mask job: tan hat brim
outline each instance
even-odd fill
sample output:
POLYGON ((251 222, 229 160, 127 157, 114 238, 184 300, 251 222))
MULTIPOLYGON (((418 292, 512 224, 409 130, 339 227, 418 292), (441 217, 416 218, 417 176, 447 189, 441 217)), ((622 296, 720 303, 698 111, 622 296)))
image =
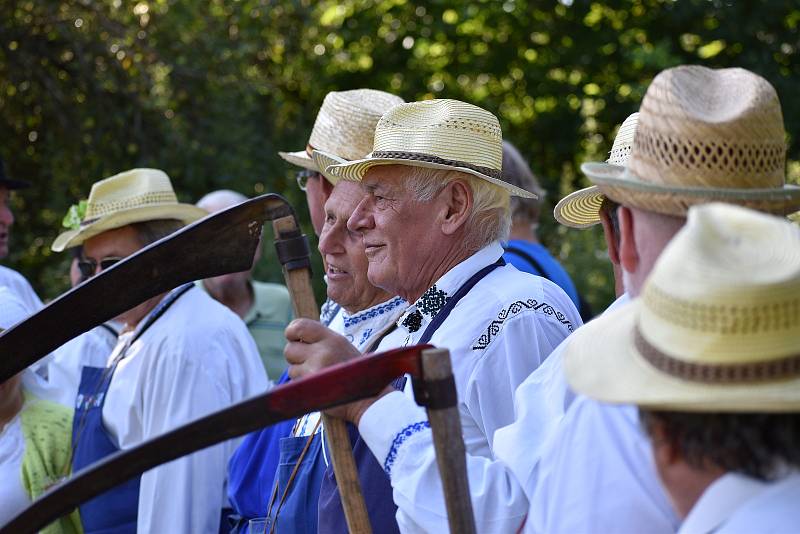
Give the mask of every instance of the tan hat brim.
POLYGON ((286 161, 292 164, 312 171, 319 172, 319 169, 312 159, 306 151, 299 151, 295 152, 278 152, 279 156, 286 161))
POLYGON ((335 186, 340 179, 339 177, 333 175, 326 170, 333 165, 345 164, 348 161, 333 154, 315 149, 316 150, 312 150, 312 159, 322 175, 326 179, 333 185, 335 186))
POLYGON ((114 213, 100 218, 96 221, 77 230, 69 230, 62 233, 54 240, 51 249, 57 253, 69 248, 81 245, 88 239, 106 231, 111 230, 135 223, 165 219, 174 219, 189 224, 208 215, 205 210, 189 204, 170 204, 172 205, 136 207, 114 213))
POLYGON ((562 225, 574 228, 583 229, 593 226, 601 222, 599 212, 605 196, 602 194, 597 186, 591 186, 572 193, 561 199, 554 208, 554 218, 562 225))
POLYGON ((563 363, 568 383, 576 391, 603 402, 633 404, 652 409, 697 412, 789 412, 800 410, 800 378, 773 382, 738 384, 712 384, 682 380, 659 371, 648 363, 635 347, 633 333, 639 311, 639 302, 635 301, 585 324, 571 336, 565 349, 563 363))
POLYGON ((495 178, 489 176, 473 169, 420 160, 381 158, 369 158, 338 165, 332 165, 325 170, 334 176, 351 181, 361 181, 369 168, 381 165, 402 165, 416 167, 459 171, 490 182, 503 188, 512 195, 527 198, 539 198, 536 194, 530 192, 495 178))
POLYGON ((741 188, 669 187, 643 181, 626 167, 597 162, 581 164, 581 170, 600 190, 607 197, 622 205, 637 207, 646 210, 676 216, 685 216, 690 206, 717 201, 746 207, 771 214, 786 215, 800 209, 800 187, 792 185, 785 185, 781 188, 745 189, 741 188))

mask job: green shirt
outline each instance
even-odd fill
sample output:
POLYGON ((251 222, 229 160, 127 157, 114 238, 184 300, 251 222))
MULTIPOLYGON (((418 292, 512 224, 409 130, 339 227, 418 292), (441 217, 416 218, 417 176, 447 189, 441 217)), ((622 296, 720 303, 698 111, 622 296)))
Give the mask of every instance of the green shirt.
MULTIPOLYGON (((286 343, 284 332, 285 328, 292 319, 292 309, 288 289, 282 285, 251 280, 251 286, 253 290, 254 302, 252 307, 243 319, 256 343, 263 363, 270 380, 277 382, 287 365, 283 355, 283 349, 286 343)), ((206 291, 203 281, 197 281, 196 285, 206 291)))
POLYGON ((274 381, 278 380, 287 366, 283 353, 283 349, 286 343, 284 332, 285 328, 292 319, 292 309, 288 290, 284 285, 252 281, 254 296, 254 305, 243 319, 256 343, 269 378, 274 381))

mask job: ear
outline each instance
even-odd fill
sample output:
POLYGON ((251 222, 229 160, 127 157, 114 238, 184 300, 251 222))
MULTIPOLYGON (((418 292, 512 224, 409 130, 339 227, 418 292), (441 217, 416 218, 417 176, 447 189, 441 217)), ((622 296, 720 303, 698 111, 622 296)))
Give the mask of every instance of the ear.
POLYGON ((615 234, 612 223, 606 210, 601 210, 599 213, 605 239, 607 246, 609 258, 612 264, 616 267, 620 265, 619 250, 619 243, 618 238, 615 234))
POLYGON ((639 260, 637 245, 635 240, 634 223, 634 219, 632 211, 628 208, 624 206, 619 206, 617 213, 619 221, 620 231, 620 244, 618 254, 620 266, 629 273, 633 273, 637 270, 640 259, 639 260))
POLYGON ((451 235, 456 233, 466 222, 472 209, 473 203, 473 195, 471 187, 463 180, 457 179, 447 184, 444 191, 440 194, 443 204, 443 212, 441 224, 442 232, 446 235, 451 235))

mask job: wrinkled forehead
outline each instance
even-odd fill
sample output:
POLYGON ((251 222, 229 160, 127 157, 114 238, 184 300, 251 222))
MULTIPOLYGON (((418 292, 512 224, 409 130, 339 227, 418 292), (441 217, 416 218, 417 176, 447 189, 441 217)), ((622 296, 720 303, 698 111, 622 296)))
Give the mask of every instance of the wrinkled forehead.
POLYGON ((393 164, 391 165, 377 165, 372 167, 367 170, 361 182, 366 191, 379 189, 402 190, 406 189, 408 180, 417 169, 411 166, 393 164))

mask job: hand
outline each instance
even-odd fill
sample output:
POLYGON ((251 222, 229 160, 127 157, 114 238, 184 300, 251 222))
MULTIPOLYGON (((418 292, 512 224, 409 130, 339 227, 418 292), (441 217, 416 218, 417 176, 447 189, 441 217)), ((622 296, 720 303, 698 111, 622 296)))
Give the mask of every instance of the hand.
POLYGON ((334 332, 317 321, 302 318, 293 320, 286 328, 285 333, 288 342, 284 349, 284 355, 289 365, 289 375, 291 379, 297 379, 316 372, 324 368, 359 357, 360 353, 346 338, 334 332))
MULTIPOLYGON (((295 319, 286 327, 285 334, 288 342, 284 349, 284 354, 289 366, 288 373, 291 379, 297 379, 316 372, 326 367, 347 361, 362 355, 345 337, 334 332, 317 321, 306 319, 295 319)), ((394 390, 389 385, 378 396, 353 402, 349 404, 326 410, 326 414, 352 422, 357 426, 363 413, 380 397, 394 390)))

